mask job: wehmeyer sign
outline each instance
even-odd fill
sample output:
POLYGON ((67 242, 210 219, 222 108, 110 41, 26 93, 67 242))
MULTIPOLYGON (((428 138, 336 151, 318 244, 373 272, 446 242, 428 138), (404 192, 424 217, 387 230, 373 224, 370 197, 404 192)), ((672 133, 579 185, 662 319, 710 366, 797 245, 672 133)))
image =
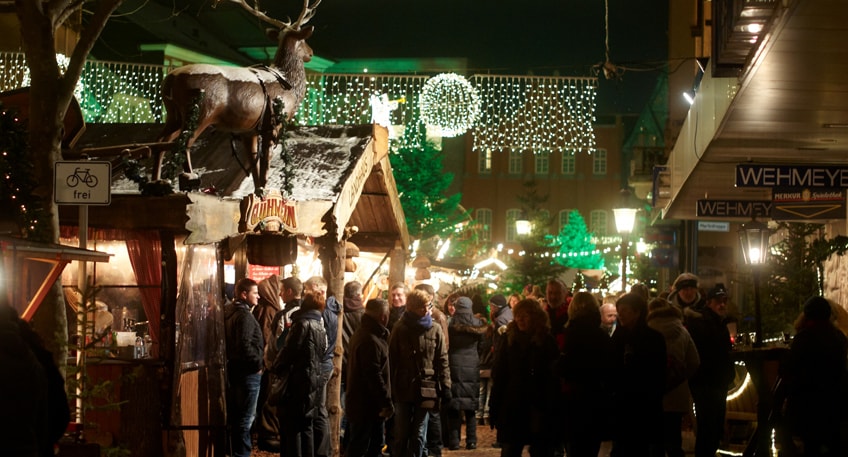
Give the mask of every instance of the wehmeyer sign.
POLYGON ((753 200, 749 201, 743 200, 711 200, 703 199, 697 201, 696 208, 696 215, 699 217, 716 217, 720 218, 739 217, 749 218, 754 217, 766 217, 770 216, 772 208, 772 202, 767 200, 761 201, 753 200))
POLYGON ((803 188, 848 188, 848 167, 836 166, 801 166, 767 165, 739 164, 736 168, 736 187, 762 187, 803 188))

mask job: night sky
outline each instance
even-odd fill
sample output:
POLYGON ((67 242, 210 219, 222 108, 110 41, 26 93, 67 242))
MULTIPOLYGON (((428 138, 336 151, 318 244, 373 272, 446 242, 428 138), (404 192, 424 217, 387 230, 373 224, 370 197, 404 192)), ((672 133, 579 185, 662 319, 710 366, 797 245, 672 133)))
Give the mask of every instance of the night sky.
MULTIPOLYGON (((642 110, 667 59, 668 0, 608 0, 609 38, 609 60, 620 69, 618 78, 606 80, 598 68, 605 60, 605 0, 323 0, 311 22, 317 29, 309 41, 316 55, 330 59, 451 57, 468 59, 467 76, 480 73, 527 75, 599 76, 598 114, 628 113, 637 114, 642 110)), ((263 31, 266 25, 225 0, 213 8, 213 0, 125 0, 117 15, 110 20, 94 53, 105 60, 134 61, 140 57, 138 43, 168 41, 181 37, 201 52, 214 52, 216 40, 234 49, 271 45, 263 31), (206 37, 197 30, 208 28, 206 37)), ((259 6, 274 18, 297 17, 303 0, 262 0, 259 6)))
MULTIPOLYGON (((605 5, 603 0, 530 0, 524 1, 482 0, 323 0, 311 23, 318 28, 310 42, 317 54, 328 58, 463 57, 469 60, 469 74, 479 73, 590 76, 597 74, 597 65, 605 61, 605 5)), ((609 59, 624 71, 616 81, 601 78, 598 99, 598 113, 637 113, 641 111, 667 58, 668 0, 608 0, 609 16, 609 59)))

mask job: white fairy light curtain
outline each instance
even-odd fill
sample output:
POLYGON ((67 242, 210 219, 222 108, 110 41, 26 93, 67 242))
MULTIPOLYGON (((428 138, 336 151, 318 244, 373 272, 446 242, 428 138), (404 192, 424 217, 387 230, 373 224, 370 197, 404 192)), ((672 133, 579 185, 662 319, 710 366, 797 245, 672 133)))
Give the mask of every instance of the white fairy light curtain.
POLYGON ((473 147, 475 151, 531 151, 538 153, 559 151, 592 153, 596 147, 593 127, 597 78, 482 75, 474 75, 472 82, 480 95, 483 109, 474 134, 473 147))
MULTIPOLYGON (((370 97, 387 95, 389 101, 398 103, 389 116, 391 124, 398 127, 398 137, 392 140, 392 149, 421 146, 426 136, 424 118, 437 122, 443 136, 463 134, 466 130, 473 135, 474 151, 531 151, 538 153, 559 151, 591 153, 596 148, 593 127, 597 78, 490 75, 475 75, 467 79, 457 75, 452 76, 351 74, 309 74, 307 78, 307 94, 296 115, 296 123, 303 125, 342 124, 362 124, 371 122, 370 97), (456 99, 462 103, 451 103, 454 109, 439 109, 438 100, 456 99), (429 84, 434 90, 424 91, 429 80, 439 81, 440 76, 445 84, 429 84)), ((168 70, 165 66, 96 61, 87 61, 81 77, 83 91, 79 101, 87 122, 162 122, 161 81, 168 70)), ((26 69, 23 53, 0 53, 0 91, 11 90, 22 86, 26 69)))
POLYGON ((392 141, 393 148, 423 144, 424 134, 418 110, 418 98, 429 77, 422 75, 332 74, 316 75, 307 75, 307 90, 305 98, 295 116, 296 122, 301 125, 345 124, 349 125, 370 123, 372 117, 371 96, 381 97, 385 95, 390 102, 397 102, 397 107, 390 112, 390 124, 404 126, 403 136, 392 141))

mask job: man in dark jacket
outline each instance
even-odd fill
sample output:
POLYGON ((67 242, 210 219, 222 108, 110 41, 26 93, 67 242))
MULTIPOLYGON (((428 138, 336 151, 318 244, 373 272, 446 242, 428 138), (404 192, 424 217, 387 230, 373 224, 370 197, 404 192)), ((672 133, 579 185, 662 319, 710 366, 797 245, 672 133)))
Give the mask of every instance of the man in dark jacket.
POLYGON ((386 327, 391 331, 396 323, 399 321, 401 316, 406 308, 406 300, 407 288, 405 283, 401 282, 395 282, 392 286, 389 292, 390 304, 391 305, 389 321, 386 327))
POLYGON ((351 337, 348 359, 346 390, 346 415, 348 420, 347 445, 345 456, 350 457, 381 457, 384 421, 394 413, 390 392, 388 340, 389 331, 384 325, 388 322, 389 312, 389 305, 387 301, 375 298, 368 301, 361 319, 361 324, 351 337))
POLYGON ((613 380, 614 388, 614 410, 616 426, 613 446, 611 457, 625 457, 648 456, 652 445, 658 445, 662 443, 661 427, 663 415, 662 402, 666 381, 667 352, 664 336, 647 325, 647 302, 641 294, 628 293, 617 300, 616 305, 619 317, 619 328, 612 336, 615 360, 613 380))
POLYGON ((691 308, 685 310, 686 319, 685 323, 696 346, 700 359, 700 365, 694 376, 688 381, 697 413, 695 452, 696 457, 714 456, 724 434, 724 425, 726 410, 726 398, 729 385, 733 380, 735 372, 731 356, 732 345, 728 329, 724 320, 726 316, 727 293, 722 283, 717 285, 708 291, 706 306, 697 311, 691 308))
POLYGON ((346 412, 346 390, 349 356, 351 339, 353 335, 360 326, 365 309, 362 302, 362 284, 357 281, 350 281, 344 285, 342 330, 342 346, 343 350, 341 368, 341 386, 340 391, 343 416, 341 422, 341 446, 343 450, 347 444, 348 436, 348 424, 346 412))
POLYGON ((448 350, 451 378, 452 399, 446 406, 448 447, 452 450, 459 450, 461 434, 461 426, 464 418, 466 425, 466 449, 472 450, 477 448, 477 439, 475 413, 478 408, 480 375, 478 347, 488 325, 472 314, 472 301, 466 297, 461 297, 455 301, 456 311, 449 325, 449 338, 453 343, 448 350))
MULTIPOLYGON (((293 275, 280 281, 280 297, 284 305, 283 309, 274 315, 270 325, 271 334, 266 337, 265 353, 264 357, 266 368, 270 368, 273 364, 279 351, 292 324, 291 315, 300 308, 303 286, 301 281, 293 275)), ((262 450, 270 452, 280 452, 280 437, 276 401, 269 401, 267 396, 264 402, 259 402, 256 424, 258 431, 258 447, 262 450)), ((269 369, 266 373, 269 378, 269 396, 277 376, 269 369)), ((262 293, 260 288, 260 303, 262 293)))
POLYGON ((249 457, 252 450, 252 444, 250 432, 255 415, 262 374, 264 346, 262 332, 259 324, 251 313, 252 308, 257 305, 259 297, 258 284, 250 278, 242 278, 235 286, 235 301, 226 305, 224 310, 227 363, 227 377, 228 425, 231 431, 231 446, 234 457, 249 457))
POLYGON ((327 398, 327 385, 333 372, 333 361, 338 333, 338 322, 341 311, 341 306, 334 296, 327 297, 327 283, 325 279, 319 276, 313 276, 304 283, 304 293, 319 296, 325 303, 322 313, 322 317, 327 339, 327 346, 322 361, 322 371, 320 380, 323 384, 321 399, 320 416, 316 421, 315 428, 316 442, 320 443, 315 450, 316 456, 325 457, 331 454, 331 446, 329 432, 329 414, 326 406, 327 398))
POLYGON ((323 297, 313 294, 306 294, 300 309, 292 315, 293 323, 285 342, 273 365, 273 369, 276 375, 286 380, 278 402, 278 417, 283 438, 281 455, 288 457, 316 457, 325 437, 318 434, 317 428, 320 422, 323 406, 321 399, 323 395, 321 374, 323 370, 322 361, 327 345, 327 340, 322 315, 324 304, 323 297))
POLYGON ((267 357, 268 349, 274 344, 273 337, 273 320, 282 307, 282 278, 278 275, 274 274, 258 282, 259 297, 258 304, 253 308, 252 313, 258 322, 262 330, 265 349, 264 366, 257 406, 257 415, 254 425, 254 430, 258 436, 258 445, 261 449, 272 452, 280 452, 278 428, 275 424, 269 424, 265 419, 264 410, 270 390, 273 376, 270 370, 273 360, 267 357))
POLYGON ((439 408, 439 396, 444 400, 449 400, 451 383, 444 335, 440 326, 434 324, 428 309, 429 296, 419 290, 413 290, 407 295, 406 310, 392 330, 389 342, 389 349, 392 397, 395 404, 395 443, 392 449, 394 457, 420 457, 424 450, 425 428, 429 411, 439 408))
MULTIPOLYGON (((428 415, 425 438, 425 448, 428 457, 441 457, 443 447, 443 432, 441 411, 435 410, 431 410, 428 415)), ((433 304, 436 294, 433 286, 426 283, 419 283, 414 288, 425 293, 428 298, 428 309, 435 325, 441 326, 445 340, 445 347, 448 352, 450 345, 448 331, 448 323, 447 316, 433 304)))
POLYGON ((803 315, 796 323, 797 334, 792 340, 789 357, 782 368, 783 378, 787 394, 786 411, 788 422, 795 435, 799 436, 804 444, 805 455, 828 456, 845 456, 845 449, 841 448, 840 427, 844 416, 846 395, 846 361, 848 357, 848 339, 831 321, 832 304, 822 296, 815 296, 805 302, 803 315))
POLYGON ((552 278, 547 282, 545 291, 546 297, 546 309, 549 317, 551 328, 551 334, 555 337, 558 347, 561 349, 563 345, 563 334, 568 318, 568 289, 563 281, 557 278, 552 278))

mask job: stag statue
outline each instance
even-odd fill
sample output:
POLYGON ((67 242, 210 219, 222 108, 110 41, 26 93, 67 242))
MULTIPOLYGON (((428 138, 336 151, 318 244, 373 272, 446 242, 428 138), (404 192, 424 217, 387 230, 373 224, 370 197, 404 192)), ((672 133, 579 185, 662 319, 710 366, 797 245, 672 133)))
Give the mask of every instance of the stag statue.
MULTIPOLYGON (((254 183, 256 194, 262 198, 267 180, 271 149, 278 137, 283 116, 287 121, 293 117, 305 94, 306 84, 304 64, 312 59, 313 51, 306 41, 313 33, 313 26, 303 27, 312 17, 321 0, 317 0, 311 5, 305 0, 298 20, 284 22, 269 17, 243 0, 229 0, 240 5, 252 14, 276 27, 268 30, 268 36, 278 41, 278 47, 273 63, 269 66, 231 67, 202 64, 187 65, 174 70, 165 77, 162 87, 163 102, 167 112, 165 126, 159 142, 171 142, 177 139, 183 131, 191 128, 192 109, 198 109, 196 127, 186 142, 184 169, 186 175, 191 175, 190 147, 209 125, 223 132, 230 132, 241 140, 254 183)), ((160 181, 163 155, 160 151, 154 158, 153 181, 160 181)))

